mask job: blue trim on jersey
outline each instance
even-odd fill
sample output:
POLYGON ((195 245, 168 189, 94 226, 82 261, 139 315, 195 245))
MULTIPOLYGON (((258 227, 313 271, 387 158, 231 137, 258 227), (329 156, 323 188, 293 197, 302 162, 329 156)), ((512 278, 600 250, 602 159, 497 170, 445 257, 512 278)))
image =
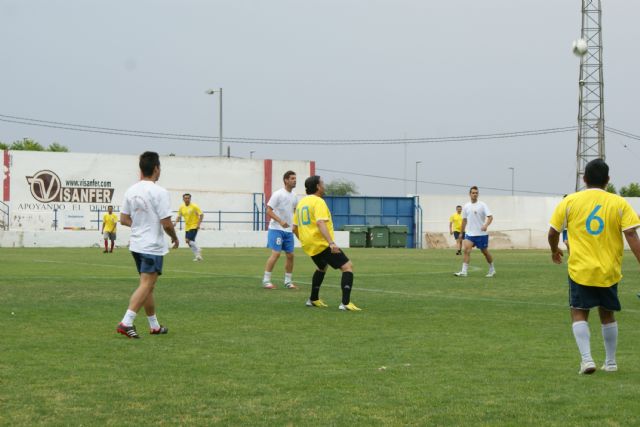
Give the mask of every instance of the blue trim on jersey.
POLYGON ((283 250, 287 253, 292 253, 294 250, 294 238, 292 232, 287 232, 280 230, 268 229, 268 238, 267 247, 277 252, 281 252, 283 250))
POLYGON ((480 236, 472 236, 466 235, 464 240, 468 240, 472 242, 474 246, 478 248, 479 249, 486 249, 488 246, 489 241, 489 237, 488 235, 480 236))

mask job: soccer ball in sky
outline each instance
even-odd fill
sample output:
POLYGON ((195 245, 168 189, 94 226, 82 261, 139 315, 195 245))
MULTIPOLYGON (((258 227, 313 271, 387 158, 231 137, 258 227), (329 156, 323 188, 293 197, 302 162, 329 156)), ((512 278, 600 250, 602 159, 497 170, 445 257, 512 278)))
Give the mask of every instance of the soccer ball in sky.
POLYGON ((572 49, 573 53, 577 56, 583 56, 587 53, 588 47, 587 42, 585 39, 581 38, 574 41, 573 40, 572 49))

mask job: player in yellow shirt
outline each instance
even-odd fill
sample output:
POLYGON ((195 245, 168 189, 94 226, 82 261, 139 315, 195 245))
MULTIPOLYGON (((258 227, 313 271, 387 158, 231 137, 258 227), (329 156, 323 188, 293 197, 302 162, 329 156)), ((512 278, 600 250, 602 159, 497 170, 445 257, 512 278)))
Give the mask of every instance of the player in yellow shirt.
POLYGON ((449 229, 450 235, 453 235, 456 241, 457 246, 457 250, 456 255, 461 255, 462 244, 462 240, 464 240, 464 234, 461 239, 459 239, 461 231, 462 221, 463 219, 461 214, 462 210, 462 206, 457 204, 456 208, 456 212, 450 216, 449 221, 449 229))
POLYGON ((102 228, 101 233, 103 234, 104 242, 104 249, 103 253, 112 253, 114 246, 116 238, 116 229, 118 220, 118 216, 113 213, 113 206, 109 205, 108 208, 108 212, 103 215, 102 228), (108 243, 109 239, 111 243, 109 251, 108 247, 108 243))
POLYGON ((196 237, 204 216, 202 211, 198 205, 191 202, 191 194, 185 193, 183 196, 183 204, 179 207, 177 216, 173 226, 175 226, 182 216, 185 222, 185 242, 191 249, 194 255, 194 261, 202 261, 201 249, 196 245, 196 237))
POLYGON ((616 355, 618 332, 618 327, 613 313, 621 309, 618 294, 617 286, 622 277, 621 267, 624 247, 622 237, 623 233, 636 259, 640 262, 640 241, 636 229, 640 224, 639 217, 625 199, 604 190, 609 181, 609 166, 601 159, 595 159, 586 164, 584 178, 587 189, 570 195, 563 199, 556 208, 551 219, 548 239, 551 249, 553 263, 562 264, 563 252, 558 246, 561 231, 566 228, 571 238, 571 250, 568 261, 569 283, 569 303, 571 310, 573 333, 581 355, 580 374, 590 374, 596 371, 596 365, 591 355, 589 326, 587 322, 590 309, 598 306, 606 355, 605 361, 601 369, 608 372, 617 371, 616 355))
POLYGON ((311 294, 306 303, 307 307, 329 307, 319 297, 319 291, 328 267, 341 270, 342 274, 341 280, 342 300, 339 309, 345 311, 362 311, 350 301, 350 296, 353 285, 353 266, 351 262, 341 249, 334 243, 334 232, 331 214, 326 203, 322 198, 325 191, 324 183, 321 177, 313 175, 305 180, 305 188, 307 196, 300 200, 296 208, 293 220, 293 232, 301 242, 304 252, 311 257, 317 268, 313 275, 311 294))

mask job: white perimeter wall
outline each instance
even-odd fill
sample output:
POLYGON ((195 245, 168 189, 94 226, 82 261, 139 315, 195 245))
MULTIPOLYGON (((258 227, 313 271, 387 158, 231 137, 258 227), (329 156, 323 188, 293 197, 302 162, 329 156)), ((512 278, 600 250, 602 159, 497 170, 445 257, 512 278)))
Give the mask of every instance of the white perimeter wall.
MULTIPOLYGON (((96 211, 105 211, 110 203, 119 211, 124 192, 139 179, 138 155, 5 151, 5 164, 1 197, 10 207, 10 228, 14 231, 49 231, 53 230, 54 208, 58 209, 58 230, 68 227, 97 229, 99 223, 91 221, 103 216, 96 211), (66 200, 38 201, 32 193, 27 177, 32 177, 40 171, 52 171, 60 180, 61 186, 72 192, 89 188, 101 193, 112 193, 112 199, 88 201, 66 200), (5 194, 4 187, 10 181, 10 194, 5 194)), ((310 173, 312 161, 273 161, 209 157, 184 157, 162 156, 161 161, 162 172, 158 183, 170 192, 173 210, 177 210, 182 201, 182 193, 192 193, 192 201, 196 203, 205 211, 214 211, 205 215, 204 230, 247 231, 252 229, 252 223, 217 225, 218 211, 228 212, 221 216, 223 221, 251 221, 255 193, 267 194, 282 187, 282 176, 286 170, 294 170, 303 181, 310 173), (270 177, 265 176, 265 166, 266 162, 271 162, 272 173, 270 177), (212 224, 206 220, 217 221, 212 224), (234 214, 229 212, 244 212, 234 214)), ((305 187, 299 185, 295 192, 303 196, 305 187)))
MULTIPOLYGON (((481 194, 479 199, 487 204, 493 213, 494 219, 490 227, 490 234, 495 237, 504 236, 501 247, 522 248, 533 248, 544 249, 548 248, 547 235, 549 228, 549 221, 555 207, 563 197, 497 196, 485 196, 481 194)), ((454 246, 453 238, 449 236, 449 218, 455 211, 456 205, 463 205, 469 201, 467 194, 453 196, 441 195, 420 195, 420 204, 423 210, 423 233, 441 233, 446 237, 450 247, 454 246)), ((636 211, 640 213, 640 198, 626 198, 636 211)), ((428 241, 423 241, 423 247, 428 247, 428 241)))

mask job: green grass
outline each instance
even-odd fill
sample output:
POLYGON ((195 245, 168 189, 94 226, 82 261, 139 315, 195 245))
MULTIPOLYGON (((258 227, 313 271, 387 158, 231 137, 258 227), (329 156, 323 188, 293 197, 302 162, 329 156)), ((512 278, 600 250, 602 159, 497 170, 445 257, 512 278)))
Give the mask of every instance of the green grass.
MULTIPOLYGON (((143 339, 129 340, 114 331, 138 282, 132 258, 126 250, 106 255, 95 249, 0 249, 0 425, 9 425, 323 425, 581 425, 640 425, 640 406, 637 401, 640 378, 640 306, 635 259, 625 253, 626 280, 619 286, 623 310, 619 315, 618 373, 597 372, 591 376, 577 376, 579 359, 566 306, 566 268, 553 265, 546 251, 495 251, 497 277, 485 279, 486 266, 480 252, 473 252, 470 278, 453 278, 462 260, 451 251, 421 250, 348 249, 356 269, 352 300, 365 311, 357 313, 339 312, 339 272, 330 271, 320 292, 330 309, 305 308, 313 266, 305 255, 297 251, 295 275, 301 290, 264 291, 260 285, 267 249, 228 249, 204 250, 204 263, 192 263, 190 251, 183 249, 168 255, 156 292, 159 320, 171 330, 167 336, 149 336, 143 311, 136 322, 143 339)), ((591 323, 593 356, 600 365, 605 353, 595 312, 591 323)), ((274 272, 275 283, 282 285, 282 259, 274 272)))

